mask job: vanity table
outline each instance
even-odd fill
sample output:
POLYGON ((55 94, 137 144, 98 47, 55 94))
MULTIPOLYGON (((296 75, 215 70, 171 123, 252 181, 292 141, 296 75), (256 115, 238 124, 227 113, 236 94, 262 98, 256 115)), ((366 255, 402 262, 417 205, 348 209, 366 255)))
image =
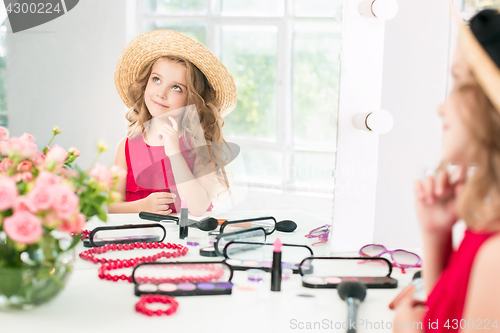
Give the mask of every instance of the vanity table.
MULTIPOLYGON (((49 333, 61 333, 118 332, 122 333, 155 332, 267 332, 325 331, 346 332, 339 325, 347 322, 347 304, 340 299, 336 289, 310 289, 302 286, 300 275, 296 274, 282 283, 281 292, 270 292, 270 273, 266 273, 258 294, 243 298, 229 295, 177 297, 179 308, 172 316, 150 317, 137 313, 134 307, 139 298, 133 294, 134 285, 125 281, 114 282, 98 279, 98 266, 77 258, 74 271, 64 290, 51 302, 29 311, 0 312, 0 333, 22 333, 26 332, 49 333)), ((387 306, 403 287, 409 284, 416 269, 408 269, 405 275, 396 267, 391 276, 398 280, 398 289, 368 289, 365 301, 360 305, 358 315, 358 332, 392 332, 391 327, 394 314, 387 306)), ((292 233, 275 232, 268 236, 267 242, 273 242, 277 236, 282 242, 309 245, 318 240, 304 237, 310 230, 329 222, 324 219, 300 210, 253 211, 228 212, 216 217, 231 219, 274 215, 277 221, 288 219, 294 220, 299 227, 292 233)), ((144 223, 136 214, 110 214, 107 225, 95 219, 88 222, 86 228, 91 229, 97 226, 144 223)), ((178 239, 178 226, 173 224, 164 224, 167 231, 166 242, 186 245, 186 241, 178 239)), ((179 261, 219 260, 223 258, 208 258, 199 256, 199 247, 190 247, 186 256, 180 257, 179 261)), ((103 256, 108 258, 144 255, 138 250, 122 252, 110 252, 103 256)), ((311 247, 316 256, 328 256, 330 244, 318 244, 311 247)), ((232 282, 237 286, 248 283, 245 271, 235 271, 232 282)), ((189 235, 205 239, 209 233, 189 227, 189 235)), ((77 255, 85 249, 81 242, 76 248, 77 255)), ((354 252, 345 256, 358 256, 354 252)), ((123 272, 130 274, 131 268, 123 272)))

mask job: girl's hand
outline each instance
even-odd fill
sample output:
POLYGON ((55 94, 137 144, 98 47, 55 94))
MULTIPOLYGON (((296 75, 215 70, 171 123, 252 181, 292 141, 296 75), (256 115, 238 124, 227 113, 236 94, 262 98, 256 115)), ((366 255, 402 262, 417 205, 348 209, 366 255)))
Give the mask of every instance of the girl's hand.
POLYGON ((156 192, 151 194, 145 198, 141 200, 140 210, 142 211, 166 215, 170 214, 172 211, 170 204, 174 203, 176 195, 172 193, 168 192, 156 192))
POLYGON ((172 125, 165 124, 161 126, 157 133, 160 140, 163 142, 165 153, 168 157, 170 157, 176 154, 180 153, 179 143, 178 126, 177 122, 175 121, 173 117, 169 116, 168 119, 171 121, 172 125))
POLYGON ((396 315, 393 324, 394 332, 424 332, 423 326, 423 322, 425 315, 427 311, 427 307, 422 302, 413 300, 411 297, 405 297, 401 302, 396 309, 396 315))
POLYGON ((440 170, 435 177, 428 176, 424 181, 415 181, 415 190, 417 214, 424 232, 435 233, 450 232, 453 225, 458 219, 456 204, 456 200, 465 183, 466 174, 466 170, 465 166, 459 166, 454 174, 455 177, 450 177, 445 170, 440 170))

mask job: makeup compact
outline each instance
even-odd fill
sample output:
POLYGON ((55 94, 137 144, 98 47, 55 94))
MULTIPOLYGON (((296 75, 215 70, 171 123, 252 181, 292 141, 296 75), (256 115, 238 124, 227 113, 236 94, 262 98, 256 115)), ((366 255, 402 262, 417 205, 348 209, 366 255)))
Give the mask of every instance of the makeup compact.
POLYGON ((287 233, 292 232, 297 229, 297 224, 293 221, 289 220, 285 220, 277 222, 275 218, 271 216, 266 217, 250 218, 238 220, 228 221, 221 224, 220 231, 221 233, 228 232, 232 232, 243 229, 247 228, 262 227, 266 230, 267 235, 272 234, 274 231, 287 232, 287 233))
MULTIPOLYGON (((225 262, 232 266, 234 270, 260 269, 269 272, 271 271, 273 256, 273 243, 254 242, 235 240, 237 241, 230 241, 224 248, 223 253, 225 258, 225 262)), ((282 269, 290 269, 295 273, 299 273, 299 265, 302 260, 313 255, 312 249, 306 245, 286 244, 282 244, 282 264, 281 262, 282 269)))
MULTIPOLYGON (((237 231, 229 233, 222 233, 217 236, 214 245, 214 250, 217 256, 223 256, 224 247, 231 241, 237 241, 237 240, 250 242, 257 243, 261 243, 265 242, 267 233, 265 229, 261 227, 254 227, 256 228, 251 228, 237 231)), ((239 250, 244 250, 245 248, 252 249, 256 247, 253 245, 241 245, 239 250)))
POLYGON ((231 294, 233 285, 231 282, 233 274, 232 267, 221 261, 200 261, 196 262, 166 262, 143 263, 136 266, 133 271, 132 276, 132 281, 135 285, 135 295, 138 296, 146 294, 156 294, 172 296, 190 296, 213 295, 227 295, 231 294))
POLYGON ((250 218, 238 220, 228 221, 224 222, 220 227, 220 233, 230 233, 246 229, 260 227, 266 231, 266 235, 272 234, 276 229, 276 219, 271 216, 267 216, 269 217, 264 217, 250 218))
POLYGON ((392 265, 390 261, 384 258, 348 257, 310 257, 303 259, 299 266, 299 272, 302 277, 302 286, 309 288, 335 288, 342 282, 360 282, 365 284, 367 288, 397 288, 397 280, 391 277, 392 269, 392 265))
POLYGON ((103 226, 94 228, 90 233, 88 239, 83 240, 83 245, 86 247, 99 247, 108 244, 126 244, 140 242, 162 242, 166 237, 166 229, 161 224, 155 223, 150 224, 134 224, 115 226, 103 226))

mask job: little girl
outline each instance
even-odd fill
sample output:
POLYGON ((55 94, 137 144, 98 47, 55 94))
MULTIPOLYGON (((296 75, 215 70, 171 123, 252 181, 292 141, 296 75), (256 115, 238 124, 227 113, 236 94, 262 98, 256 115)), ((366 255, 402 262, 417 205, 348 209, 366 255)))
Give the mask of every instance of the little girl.
POLYGON ((138 36, 126 46, 120 55, 115 73, 115 83, 120 96, 129 109, 126 116, 129 123, 128 135, 118 143, 114 164, 127 168, 127 178, 117 185, 125 201, 112 204, 108 208, 109 213, 135 213, 144 211, 166 215, 180 210, 180 198, 187 198, 189 211, 192 215, 199 216, 211 208, 211 201, 218 185, 227 190, 229 185, 220 170, 224 160, 222 127, 224 123, 222 119, 236 106, 236 86, 231 75, 220 61, 203 45, 182 34, 168 30, 156 30, 138 36))
POLYGON ((443 120, 443 162, 458 165, 451 177, 445 170, 438 171, 435 177, 427 177, 424 181, 416 183, 417 212, 423 230, 424 254, 423 276, 428 299, 424 306, 407 299, 398 307, 393 326, 396 331, 415 332, 470 332, 478 330, 498 330, 500 323, 500 234, 500 13, 495 10, 483 10, 470 20, 470 29, 460 24, 460 37, 452 68, 454 83, 452 92, 438 111, 443 120), (459 218, 463 219, 468 227, 457 251, 452 250, 451 233, 452 227, 459 218))

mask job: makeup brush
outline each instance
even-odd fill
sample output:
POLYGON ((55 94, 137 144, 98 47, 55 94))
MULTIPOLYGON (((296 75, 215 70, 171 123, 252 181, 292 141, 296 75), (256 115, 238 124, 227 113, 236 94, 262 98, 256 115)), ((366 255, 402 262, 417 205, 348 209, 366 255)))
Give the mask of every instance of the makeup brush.
POLYGON ((282 220, 284 221, 277 222, 276 225, 276 230, 282 232, 292 232, 297 229, 297 225, 294 221, 288 220, 282 220))
MULTIPOLYGON (((197 227, 201 230, 206 231, 211 231, 216 229, 219 225, 218 220, 212 217, 206 217, 199 221, 189 220, 189 227, 197 227)), ((159 222, 165 222, 172 221, 178 223, 180 218, 177 217, 166 215, 152 213, 146 212, 140 212, 138 216, 142 219, 154 221, 159 222)))
POLYGON ((366 287, 364 284, 357 282, 353 282, 345 281, 340 283, 337 287, 338 293, 342 300, 346 301, 348 305, 348 325, 347 333, 356 333, 357 313, 359 305, 366 297, 366 287))
POLYGON ((395 309, 401 301, 403 299, 409 295, 413 295, 418 291, 422 291, 423 289, 423 281, 421 275, 421 271, 417 271, 414 275, 411 283, 407 286, 401 290, 401 291, 396 297, 389 305, 390 310, 391 309, 395 309))

